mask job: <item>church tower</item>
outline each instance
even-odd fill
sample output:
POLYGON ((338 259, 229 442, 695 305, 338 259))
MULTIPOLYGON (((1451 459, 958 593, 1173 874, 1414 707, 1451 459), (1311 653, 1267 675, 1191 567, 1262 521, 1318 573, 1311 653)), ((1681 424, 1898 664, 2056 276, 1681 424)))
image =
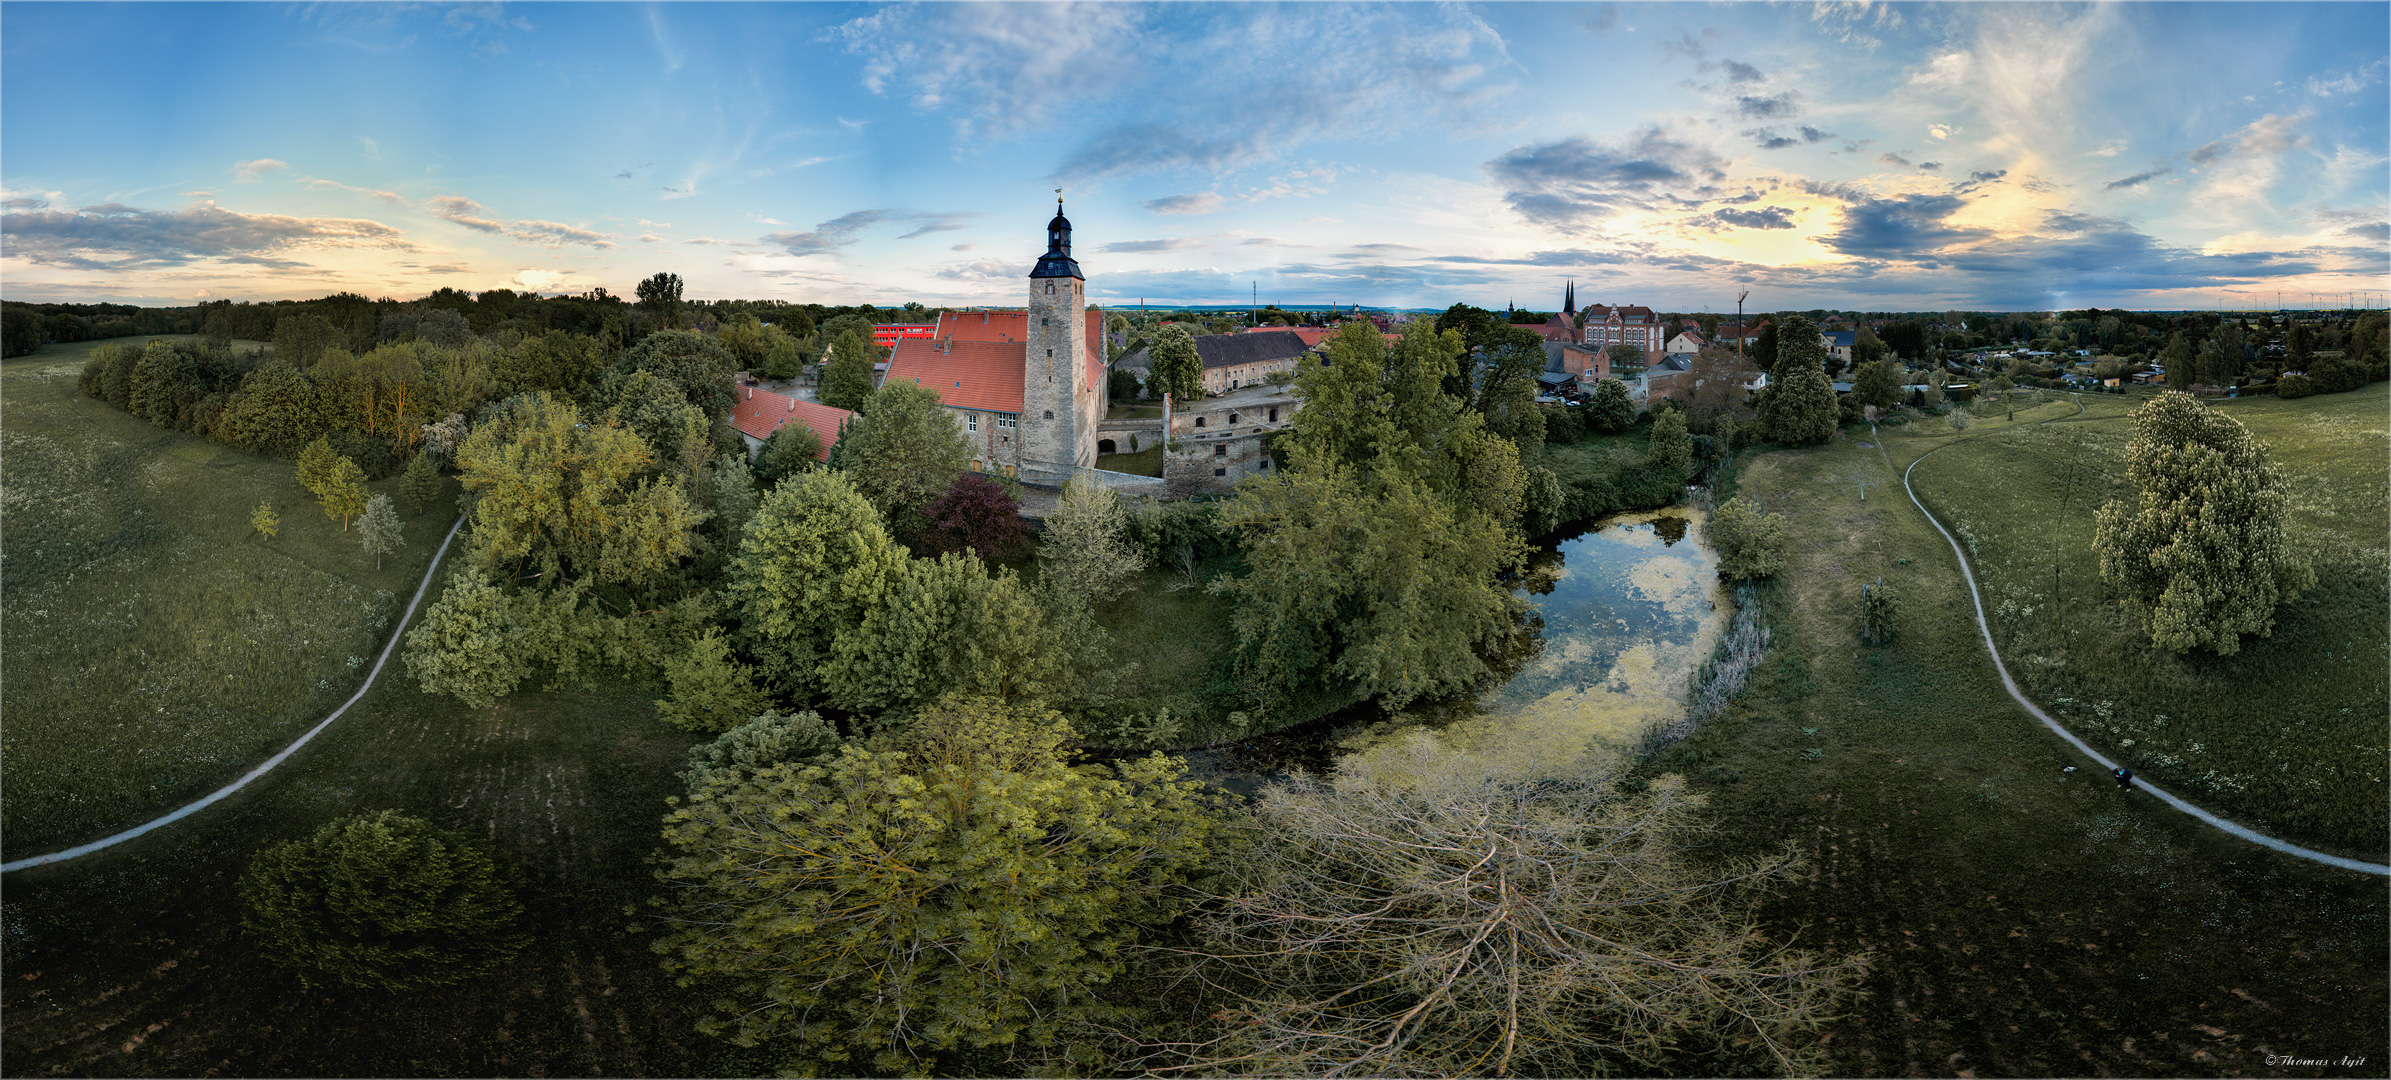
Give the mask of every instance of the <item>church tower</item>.
POLYGON ((1022 469, 1028 479, 1061 480, 1076 468, 1093 468, 1096 463, 1096 430, 1105 404, 1100 365, 1089 356, 1084 277, 1071 252, 1071 228, 1058 196, 1057 211, 1047 227, 1049 246, 1030 274, 1025 358, 1023 410, 1019 421, 1022 469))
POLYGON ((1571 317, 1573 326, 1577 310, 1574 295, 1574 280, 1566 282, 1564 302, 1562 314, 1571 317))

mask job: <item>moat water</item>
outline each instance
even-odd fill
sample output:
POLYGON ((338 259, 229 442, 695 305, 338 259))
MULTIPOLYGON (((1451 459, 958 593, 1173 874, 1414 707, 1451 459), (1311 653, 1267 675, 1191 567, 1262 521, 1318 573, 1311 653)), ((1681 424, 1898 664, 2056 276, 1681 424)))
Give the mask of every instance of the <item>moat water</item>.
POLYGON ((1650 727, 1680 719, 1689 677, 1713 649, 1731 614, 1729 597, 1718 581, 1716 555, 1700 538, 1700 510, 1673 508, 1597 519, 1569 534, 1548 538, 1517 585, 1542 623, 1499 682, 1466 699, 1418 702, 1392 717, 1374 703, 1364 703, 1315 721, 1233 746, 1188 755, 1196 771, 1232 788, 1250 790, 1259 779, 1300 769, 1316 772, 1361 768, 1381 776, 1398 776, 1426 759, 1452 763, 1454 751, 1471 758, 1471 769, 1524 778, 1556 775, 1582 768, 1586 756, 1624 756, 1650 727))

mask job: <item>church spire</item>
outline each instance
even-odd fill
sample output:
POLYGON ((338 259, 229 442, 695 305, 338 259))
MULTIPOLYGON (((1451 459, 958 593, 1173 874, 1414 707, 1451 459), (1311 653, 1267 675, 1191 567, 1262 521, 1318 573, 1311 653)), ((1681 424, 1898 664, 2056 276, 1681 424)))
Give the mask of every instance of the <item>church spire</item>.
POLYGON ((1574 281, 1572 280, 1566 283, 1563 313, 1574 317, 1577 311, 1577 307, 1574 296, 1574 281))

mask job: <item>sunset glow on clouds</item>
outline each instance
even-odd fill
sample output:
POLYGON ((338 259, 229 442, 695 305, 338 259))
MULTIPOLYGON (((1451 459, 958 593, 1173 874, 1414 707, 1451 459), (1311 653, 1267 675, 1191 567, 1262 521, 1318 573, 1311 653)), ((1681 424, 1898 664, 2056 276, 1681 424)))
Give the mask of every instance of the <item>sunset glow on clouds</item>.
POLYGON ((648 273, 677 271, 693 296, 949 304, 1017 302, 1056 187, 1064 188, 1093 295, 1102 302, 1315 303, 1553 307, 1566 277, 1585 301, 1727 311, 1744 288, 1756 309, 2157 308, 2328 303, 2390 288, 2391 10, 2380 4, 1821 5, 1803 5, 569 5, 458 7, 12 4, 0 10, 0 196, 6 200, 0 283, 9 299, 189 304, 194 298, 301 299, 340 290, 407 298, 441 287, 624 292, 648 273))

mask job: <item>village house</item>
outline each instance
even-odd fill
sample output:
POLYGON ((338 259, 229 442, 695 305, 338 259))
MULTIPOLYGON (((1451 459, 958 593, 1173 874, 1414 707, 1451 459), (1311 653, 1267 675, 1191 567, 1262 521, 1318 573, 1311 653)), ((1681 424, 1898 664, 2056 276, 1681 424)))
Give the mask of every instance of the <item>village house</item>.
POLYGON ((1202 386, 1208 394, 1217 395, 1264 383, 1270 374, 1283 371, 1293 373, 1301 357, 1312 349, 1305 336, 1291 330, 1275 329, 1196 337, 1194 341, 1202 366, 1202 386))
POLYGON ((741 434, 751 460, 778 429, 792 422, 800 423, 813 431, 821 443, 815 455, 818 461, 827 460, 830 449, 838 437, 840 427, 852 412, 763 389, 749 382, 743 372, 736 390, 737 399, 731 418, 732 426, 741 434))

